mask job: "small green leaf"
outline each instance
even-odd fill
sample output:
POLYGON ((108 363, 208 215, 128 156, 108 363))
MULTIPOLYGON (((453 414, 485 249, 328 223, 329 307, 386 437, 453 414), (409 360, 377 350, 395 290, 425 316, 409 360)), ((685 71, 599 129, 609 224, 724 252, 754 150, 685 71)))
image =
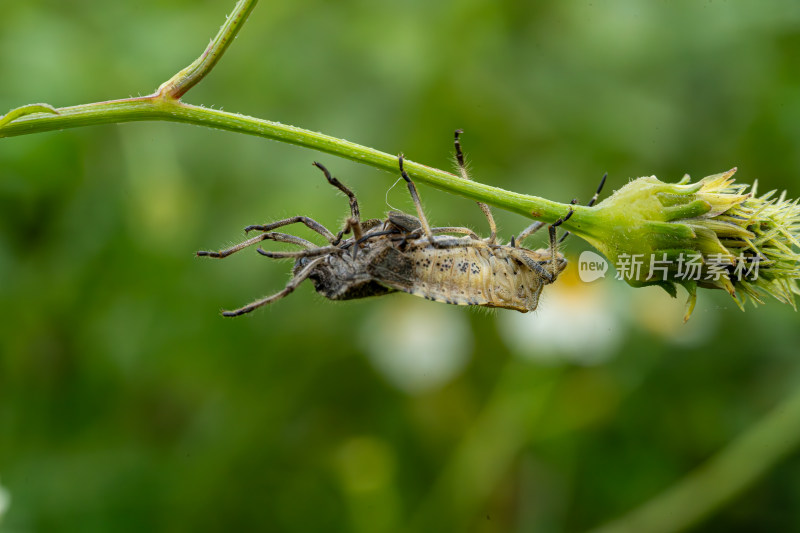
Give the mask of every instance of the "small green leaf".
POLYGON ((31 104, 16 108, 10 111, 0 118, 0 128, 4 127, 7 124, 23 116, 36 113, 42 113, 59 114, 59 112, 51 105, 44 103, 37 103, 35 104, 31 104))

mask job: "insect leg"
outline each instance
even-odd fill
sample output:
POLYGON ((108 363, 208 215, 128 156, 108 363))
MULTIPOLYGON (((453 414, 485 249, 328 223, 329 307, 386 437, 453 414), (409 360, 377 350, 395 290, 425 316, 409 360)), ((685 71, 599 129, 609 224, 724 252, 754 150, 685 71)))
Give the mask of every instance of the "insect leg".
MULTIPOLYGON (((373 229, 378 226, 382 225, 384 221, 380 219, 368 219, 370 220, 360 222, 361 236, 366 234, 363 232, 373 229)), ((331 244, 338 245, 341 241, 342 237, 353 229, 353 225, 351 223, 349 218, 344 227, 337 233, 336 240, 331 244)), ((363 242, 363 236, 357 239, 359 243, 363 242)), ((354 231, 355 236, 356 231, 354 231)))
POLYGON ((433 234, 454 233, 460 233, 468 236, 474 239, 479 239, 481 238, 470 229, 465 227, 435 227, 430 229, 433 234))
MULTIPOLYGON (((456 129, 454 137, 455 137, 454 143, 456 159, 461 177, 465 180, 469 181, 471 179, 467 171, 465 161, 460 142, 460 136, 464 131, 460 129, 456 129)), ((486 203, 476 202, 485 215, 490 227, 490 236, 488 240, 488 244, 495 244, 497 239, 497 229, 496 224, 489 206, 486 203)))
POLYGON ((336 237, 325 227, 311 218, 305 216, 299 215, 267 224, 261 225, 254 225, 248 226, 244 229, 246 233, 253 231, 258 231, 267 232, 277 228, 296 223, 302 223, 314 231, 315 231, 324 237, 333 244, 337 241, 336 237))
MULTIPOLYGON (((357 241, 356 240, 356 244, 360 244, 370 239, 391 235, 395 235, 400 232, 396 230, 387 230, 385 231, 379 231, 367 234, 357 241)), ((343 248, 347 248, 346 244, 343 248)))
POLYGON ((331 241, 332 245, 338 243, 342 235, 349 233, 352 230, 356 240, 360 239, 363 234, 362 227, 360 221, 360 211, 356 197, 354 193, 337 179, 320 163, 314 161, 313 165, 320 169, 324 174, 329 183, 337 188, 341 191, 348 197, 350 206, 351 216, 346 222, 345 226, 337 235, 335 241, 331 241))
MULTIPOLYGON (((533 223, 520 233, 516 240, 516 244, 519 245, 523 240, 543 227, 546 223, 539 221, 533 223)), ((607 173, 605 173, 594 195, 587 205, 588 208, 594 205, 599 197, 599 195, 603 188, 607 177, 607 173)), ((559 243, 563 242, 570 234, 568 231, 560 238, 559 243)), ((578 204, 577 200, 572 200, 571 204, 578 204)))
POLYGON ((252 302, 238 309, 229 311, 223 311, 222 315, 226 317, 233 317, 248 313, 264 305, 269 304, 285 297, 295 290, 297 286, 305 280, 311 273, 314 267, 324 259, 323 256, 313 260, 288 282, 284 289, 273 295, 252 302))
POLYGON ((316 249, 319 247, 311 242, 296 236, 282 233, 274 232, 270 232, 265 239, 273 240, 277 242, 283 242, 297 245, 307 249, 316 249))
POLYGON ((327 246, 325 247, 314 247, 310 249, 295 251, 267 251, 260 247, 256 249, 258 253, 264 256, 277 259, 288 258, 313 257, 321 255, 327 255, 343 251, 337 246, 327 246))
POLYGON ((403 163, 404 159, 402 153, 398 158, 401 175, 406 182, 411 196, 416 208, 419 220, 426 236, 433 245, 433 236, 428 222, 422 209, 421 203, 415 185, 406 172, 403 167, 403 163))
POLYGON ((356 197, 354 193, 336 178, 332 176, 325 166, 318 162, 313 162, 313 165, 320 169, 324 174, 328 182, 340 190, 348 197, 351 211, 351 216, 356 219, 360 220, 360 211, 356 197))
POLYGON ((541 263, 533 259, 521 251, 516 249, 512 249, 508 252, 520 261, 525 263, 528 267, 532 269, 548 283, 552 282, 554 279, 554 274, 543 267, 541 263))
POLYGON ((265 240, 275 240, 281 242, 286 242, 309 248, 315 248, 314 244, 298 237, 281 233, 264 233, 240 243, 229 248, 215 252, 211 251, 200 251, 196 252, 196 256, 203 256, 217 258, 225 258, 232 254, 252 245, 265 240))
POLYGON ((434 247, 442 249, 449 248, 483 248, 487 245, 484 241, 467 236, 468 237, 446 237, 442 239, 437 239, 434 247))
POLYGON ((523 240, 537 231, 546 224, 540 221, 536 221, 522 231, 516 239, 516 243, 514 243, 513 244, 514 239, 512 236, 512 247, 515 244, 518 246, 523 242, 523 240))

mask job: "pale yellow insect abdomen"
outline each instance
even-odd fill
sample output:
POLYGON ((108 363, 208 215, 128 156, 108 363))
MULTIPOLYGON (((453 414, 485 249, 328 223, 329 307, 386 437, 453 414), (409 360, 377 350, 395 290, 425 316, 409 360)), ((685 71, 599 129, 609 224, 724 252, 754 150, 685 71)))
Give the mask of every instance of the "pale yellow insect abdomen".
POLYGON ((412 294, 436 301, 459 305, 473 305, 506 308, 525 312, 536 308, 542 285, 541 277, 500 249, 493 249, 488 246, 443 248, 434 248, 421 241, 418 246, 409 247, 406 252, 413 260, 414 283, 408 292, 412 294))

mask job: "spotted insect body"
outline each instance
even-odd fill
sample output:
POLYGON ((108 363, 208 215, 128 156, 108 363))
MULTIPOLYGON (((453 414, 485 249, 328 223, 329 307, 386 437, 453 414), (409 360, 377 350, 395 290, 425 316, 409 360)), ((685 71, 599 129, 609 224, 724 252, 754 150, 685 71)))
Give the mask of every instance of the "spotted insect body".
POLYGON ((505 308, 525 312, 536 309, 541 291, 545 284, 552 282, 567 264, 561 253, 556 256, 556 268, 550 280, 528 265, 532 262, 546 269, 552 261, 548 251, 536 251, 500 245, 491 246, 482 241, 477 243, 462 239, 462 246, 451 246, 438 249, 436 237, 433 244, 421 239, 414 242, 405 248, 403 257, 409 264, 410 276, 402 283, 391 283, 392 288, 432 300, 457 305, 470 305, 505 308), (528 263, 523 260, 523 256, 528 258, 528 263))
MULTIPOLYGON (((482 239, 469 229, 461 227, 430 227, 423 212, 415 186, 404 169, 401 155, 398 160, 401 173, 406 182, 417 211, 417 216, 399 212, 390 212, 385 220, 361 220, 356 196, 318 163, 314 164, 323 171, 329 182, 349 197, 351 216, 337 236, 311 218, 299 216, 263 225, 247 227, 246 231, 258 230, 260 234, 230 248, 217 252, 197 252, 201 256, 223 258, 252 245, 269 240, 297 245, 304 249, 298 251, 276 252, 257 249, 262 255, 273 258, 294 258, 293 277, 282 291, 232 311, 222 312, 226 316, 238 316, 287 296, 305 279, 311 279, 317 292, 332 300, 350 300, 400 291, 443 303, 501 308, 525 312, 536 310, 544 286, 555 281, 568 262, 557 250, 556 229, 573 211, 549 226, 550 248, 539 250, 524 249, 520 244, 524 238, 544 226, 541 222, 534 223, 506 246, 496 241, 496 226, 487 205, 479 203, 491 227, 490 237, 482 239), (295 223, 302 223, 328 240, 328 246, 317 246, 304 239, 272 230, 295 223), (353 237, 342 239, 351 232, 353 237)), ((467 178, 456 132, 456 153, 463 178, 467 178)))

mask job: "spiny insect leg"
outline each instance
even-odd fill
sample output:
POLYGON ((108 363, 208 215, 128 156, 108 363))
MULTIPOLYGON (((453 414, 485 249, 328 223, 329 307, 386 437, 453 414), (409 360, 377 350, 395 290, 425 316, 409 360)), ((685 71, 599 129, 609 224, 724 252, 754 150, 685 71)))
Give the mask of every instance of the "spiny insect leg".
POLYGON ((554 274, 543 267, 541 263, 533 259, 518 249, 513 249, 508 252, 514 257, 525 264, 539 275, 548 283, 552 282, 554 279, 554 274))
POLYGON ((428 222, 423 211, 418 193, 414 184, 407 173, 404 169, 403 164, 404 158, 401 153, 398 157, 399 167, 401 175, 406 182, 417 212, 421 224, 424 232, 429 241, 433 243, 433 236, 428 222))
POLYGON ((454 233, 459 233, 464 234, 474 239, 479 239, 481 238, 470 229, 465 227, 435 227, 430 229, 433 234, 454 233))
POLYGON ((515 244, 513 236, 511 246, 517 245, 518 246, 522 244, 523 240, 531 235, 537 231, 546 224, 540 221, 536 221, 526 228, 518 235, 516 239, 516 243, 515 244))
POLYGON ((316 256, 333 254, 341 251, 343 249, 336 246, 327 246, 325 247, 314 247, 310 249, 295 251, 269 251, 265 250, 261 247, 257 248, 257 252, 262 255, 271 258, 279 259, 286 258, 314 257, 316 256))
MULTIPOLYGON (((446 237, 442 239, 438 239, 435 243, 435 248, 439 249, 450 248, 480 248, 485 247, 487 243, 481 240, 477 240, 470 237, 452 237, 448 238, 446 237)), ((491 246, 495 247, 496 245, 491 246)))
POLYGON ((338 179, 332 176, 325 166, 318 162, 313 162, 313 165, 320 169, 324 174, 329 183, 337 188, 347 196, 349 200, 351 212, 351 216, 356 219, 360 220, 360 211, 355 194, 347 187, 341 183, 338 179))
MULTIPOLYGON (((363 235, 362 227, 360 221, 360 211, 356 197, 354 193, 337 179, 319 162, 314 162, 313 165, 320 169, 324 174, 329 183, 337 188, 345 194, 349 200, 351 215, 346 222, 345 227, 338 233, 335 241, 331 241, 332 244, 337 244, 343 235, 348 233, 352 230, 356 240, 360 239, 363 235)), ((358 248, 354 248, 354 256, 357 249, 358 248)))
POLYGON ((317 248, 317 245, 305 239, 293 235, 276 232, 270 232, 264 235, 266 235, 264 240, 273 240, 277 242, 283 242, 297 245, 307 249, 317 248))
POLYGON ((319 257, 311 262, 288 282, 284 289, 273 295, 252 302, 238 309, 229 311, 223 311, 222 315, 226 317, 233 317, 242 315, 250 312, 264 305, 269 304, 285 297, 295 290, 297 286, 305 280, 310 274, 315 266, 325 258, 319 257))
POLYGON ((551 272, 553 273, 554 279, 558 272, 557 261, 558 245, 560 241, 556 241, 556 228, 569 219, 573 215, 574 211, 571 207, 566 216, 560 218, 553 223, 549 227, 551 262, 551 272))
MULTIPOLYGON (((363 236, 355 240, 359 245, 374 235, 363 232, 368 232, 373 229, 384 224, 384 220, 378 219, 368 219, 368 220, 360 222, 360 226, 363 236)), ((351 226, 347 223, 346 223, 342 230, 339 231, 336 236, 336 241, 332 244, 339 245, 344 234, 350 231, 351 226)), ((353 252, 354 258, 358 248, 356 247, 353 252)), ((345 249, 348 246, 344 246, 345 249)))
MULTIPOLYGON (((360 244, 370 239, 385 236, 391 235, 395 235, 399 232, 396 230, 388 230, 386 231, 379 231, 372 233, 367 234, 357 241, 356 240, 356 244, 360 244)), ((349 244, 348 242, 341 248, 345 249, 349 244)))
POLYGON ((301 223, 326 238, 331 244, 335 244, 336 238, 330 231, 321 224, 306 216, 300 215, 262 225, 255 225, 247 226, 244 230, 247 234, 251 231, 258 231, 267 232, 277 228, 296 223, 301 223))
MULTIPOLYGON (((360 223, 362 233, 378 227, 378 226, 382 226, 384 221, 379 218, 371 218, 367 220, 361 220, 360 223)), ((348 219, 344 226, 336 235, 336 241, 330 244, 338 244, 342 240, 342 236, 346 233, 350 233, 351 225, 347 223, 353 219, 348 219)))
POLYGON ((282 233, 268 232, 246 240, 229 248, 215 252, 213 251, 200 251, 196 252, 196 256, 203 256, 217 258, 224 258, 247 247, 265 240, 275 240, 281 242, 285 242, 298 245, 307 248, 315 248, 314 244, 304 239, 294 236, 282 233))
MULTIPOLYGON (((460 142, 460 136, 464 131, 460 129, 457 129, 454 136, 455 138, 454 142, 456 158, 460 174, 463 179, 468 181, 471 180, 467 171, 465 161, 460 142)), ((486 217, 490 227, 490 236, 488 240, 488 244, 495 244, 497 239, 497 227, 490 208, 486 203, 476 202, 486 217)))

